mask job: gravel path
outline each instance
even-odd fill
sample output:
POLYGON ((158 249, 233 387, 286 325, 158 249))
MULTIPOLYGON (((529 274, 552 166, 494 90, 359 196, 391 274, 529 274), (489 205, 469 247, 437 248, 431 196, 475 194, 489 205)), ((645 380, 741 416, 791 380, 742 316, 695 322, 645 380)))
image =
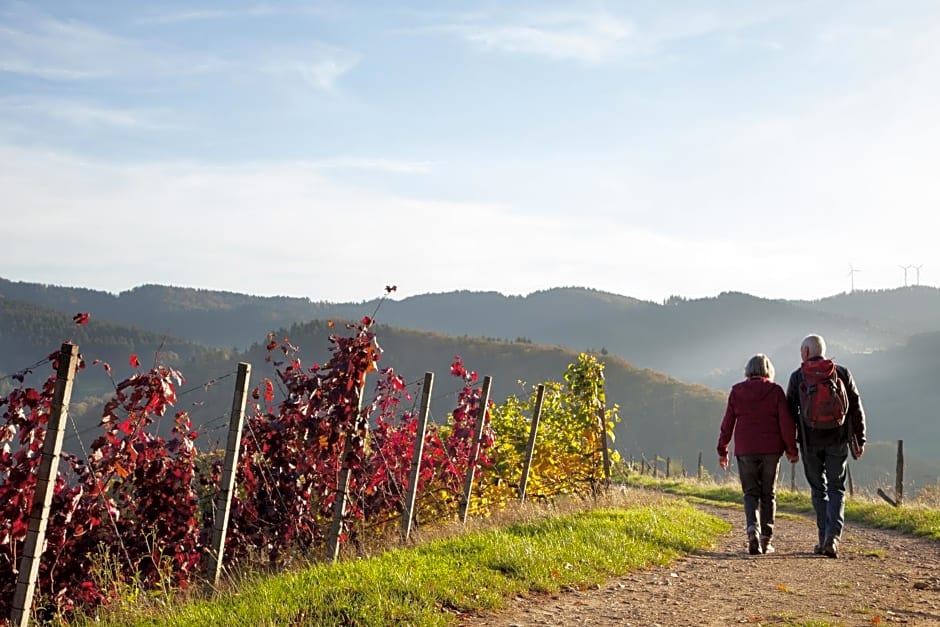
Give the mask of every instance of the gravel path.
POLYGON ((691 554, 665 567, 654 567, 611 580, 594 589, 564 591, 558 594, 517 597, 508 608, 488 615, 465 617, 463 626, 512 627, 571 625, 663 626, 764 625, 940 625, 940 544, 889 531, 866 528, 847 521, 838 560, 812 554, 817 530, 808 517, 778 514, 775 539, 776 553, 751 557, 746 551, 742 509, 697 506, 733 524, 732 532, 719 538, 712 550, 691 554))

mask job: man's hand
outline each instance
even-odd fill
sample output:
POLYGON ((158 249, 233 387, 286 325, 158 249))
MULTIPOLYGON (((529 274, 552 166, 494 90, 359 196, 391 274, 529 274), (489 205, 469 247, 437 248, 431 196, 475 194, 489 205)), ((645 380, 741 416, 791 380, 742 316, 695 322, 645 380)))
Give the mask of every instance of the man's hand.
POLYGON ((798 453, 794 453, 794 454, 787 453, 786 455, 787 459, 791 464, 795 464, 799 461, 799 457, 798 453))
POLYGON ((728 456, 719 456, 719 462, 720 466, 723 470, 727 470, 729 462, 728 456))
POLYGON ((864 444, 860 444, 857 440, 852 439, 850 442, 850 450, 852 457, 856 460, 860 459, 863 455, 864 451, 864 444))

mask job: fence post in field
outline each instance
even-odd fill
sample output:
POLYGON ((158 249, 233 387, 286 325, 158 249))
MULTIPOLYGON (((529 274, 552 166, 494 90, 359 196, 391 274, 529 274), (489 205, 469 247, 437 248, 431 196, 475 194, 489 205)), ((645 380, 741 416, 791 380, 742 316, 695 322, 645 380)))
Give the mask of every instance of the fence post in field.
POLYGON ((652 473, 654 478, 658 478, 658 463, 660 456, 657 454, 653 459, 653 473, 652 473))
POLYGON ((641 455, 641 459, 640 474, 646 474, 648 463, 645 457, 645 455, 641 455))
POLYGON ((211 549, 208 558, 208 580, 212 582, 213 586, 217 586, 222 571, 224 547, 230 515, 232 495, 236 476, 236 467, 240 450, 243 423, 248 390, 251 365, 245 362, 239 362, 230 416, 230 421, 222 476, 219 491, 216 496, 215 511, 211 549))
MULTIPOLYGON (((327 558, 334 562, 338 560, 340 544, 339 539, 345 514, 351 471, 349 458, 352 454, 352 431, 355 427, 355 422, 346 434, 342 453, 341 464, 333 511, 333 517, 327 543, 327 558)), ((358 391, 357 398, 356 420, 358 420, 361 409, 365 386, 363 382, 358 391)))
POLYGON ((423 454, 433 383, 433 372, 426 372, 423 384, 421 405, 416 432, 406 498, 404 506, 401 536, 403 542, 407 542, 410 536, 414 512, 421 461, 423 454))
POLYGON ((796 491, 795 479, 796 475, 796 463, 791 463, 790 484, 790 490, 794 492, 796 491))
POLYGON ((667 456, 665 462, 665 476, 666 478, 670 478, 670 472, 671 458, 667 456))
POLYGON ((703 455, 701 451, 699 451, 698 456, 697 477, 700 482, 703 478, 703 455))
POLYGON ((466 522, 472 490, 476 464, 483 432, 485 425, 485 421, 490 392, 492 378, 485 375, 481 395, 480 410, 470 454, 463 492, 463 498, 460 504, 460 518, 462 523, 466 522))
POLYGON ((536 439, 544 398, 545 384, 539 384, 537 388, 537 393, 529 436, 526 449, 522 473, 519 488, 519 495, 520 503, 525 502, 527 485, 535 446, 536 439))
POLYGON ((45 434, 27 533, 24 544, 10 618, 10 624, 19 627, 28 625, 37 581, 57 472, 69 402, 78 361, 79 346, 69 343, 62 343, 58 358, 57 374, 51 408, 45 434))
POLYGON ((606 429, 605 410, 605 406, 598 407, 598 419, 600 431, 600 437, 602 449, 602 455, 604 470, 605 485, 609 488, 611 476, 611 467, 610 456, 608 446, 608 438, 606 429))
POLYGON ((903 500, 904 465, 903 444, 903 440, 898 440, 897 451, 896 473, 895 500, 898 507, 902 506, 903 500))
POLYGON ((854 488, 852 476, 851 471, 851 465, 846 463, 846 471, 849 496, 854 496, 854 488))

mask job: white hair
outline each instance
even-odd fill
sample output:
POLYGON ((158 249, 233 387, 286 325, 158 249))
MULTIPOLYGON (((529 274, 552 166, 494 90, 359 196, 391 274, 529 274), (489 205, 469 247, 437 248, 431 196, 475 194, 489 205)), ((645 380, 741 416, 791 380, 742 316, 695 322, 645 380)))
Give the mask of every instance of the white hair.
POLYGON ((826 343, 823 337, 817 334, 811 334, 804 338, 801 344, 801 348, 807 348, 809 358, 816 357, 825 357, 826 351, 826 343))

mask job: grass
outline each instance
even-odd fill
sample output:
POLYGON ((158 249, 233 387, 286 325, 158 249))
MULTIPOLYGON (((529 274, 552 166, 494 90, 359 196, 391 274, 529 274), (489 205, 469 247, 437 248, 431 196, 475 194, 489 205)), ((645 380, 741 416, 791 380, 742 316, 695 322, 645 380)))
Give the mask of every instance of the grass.
MULTIPOLYGON (((717 506, 740 507, 741 496, 738 484, 717 485, 690 479, 660 479, 631 474, 624 489, 602 502, 540 508, 528 504, 487 520, 422 531, 418 547, 389 548, 334 564, 318 563, 304 569, 276 575, 247 574, 225 591, 208 596, 192 593, 143 599, 143 603, 119 603, 85 623, 112 625, 294 625, 402 625, 443 626, 459 624, 463 616, 504 607, 514 596, 593 587, 612 577, 655 564, 665 564, 682 554, 710 546, 717 536, 728 531, 729 525, 694 508, 689 502, 705 502, 717 506), (683 497, 679 501, 655 495, 657 490, 683 497)), ((940 541, 940 511, 919 504, 896 508, 885 503, 853 497, 846 501, 846 519, 872 526, 897 530, 940 541)), ((810 495, 781 489, 776 496, 780 515, 812 513, 810 495)), ((815 621, 785 623, 808 627, 840 624, 815 621)))
MULTIPOLYGON (((846 499, 845 515, 847 520, 878 528, 896 530, 912 535, 940 541, 940 511, 922 504, 916 504, 894 507, 886 503, 855 497, 846 499)), ((739 484, 717 485, 690 479, 658 479, 643 475, 630 475, 626 481, 627 485, 656 489, 672 494, 700 499, 717 504, 740 503, 742 498, 739 484)), ((805 513, 813 513, 810 494, 779 489, 776 495, 778 511, 805 513)))
POLYGON ((210 598, 172 599, 158 607, 122 607, 93 619, 97 624, 128 625, 250 625, 453 625, 466 613, 482 612, 504 606, 516 595, 592 587, 609 578, 651 565, 667 563, 682 554, 710 546, 717 535, 727 532, 729 524, 696 509, 688 503, 642 495, 639 503, 614 505, 540 517, 495 528, 481 529, 428 541, 418 547, 390 549, 371 558, 346 560, 335 564, 315 564, 303 570, 273 576, 251 575, 239 582, 235 590, 210 598))

